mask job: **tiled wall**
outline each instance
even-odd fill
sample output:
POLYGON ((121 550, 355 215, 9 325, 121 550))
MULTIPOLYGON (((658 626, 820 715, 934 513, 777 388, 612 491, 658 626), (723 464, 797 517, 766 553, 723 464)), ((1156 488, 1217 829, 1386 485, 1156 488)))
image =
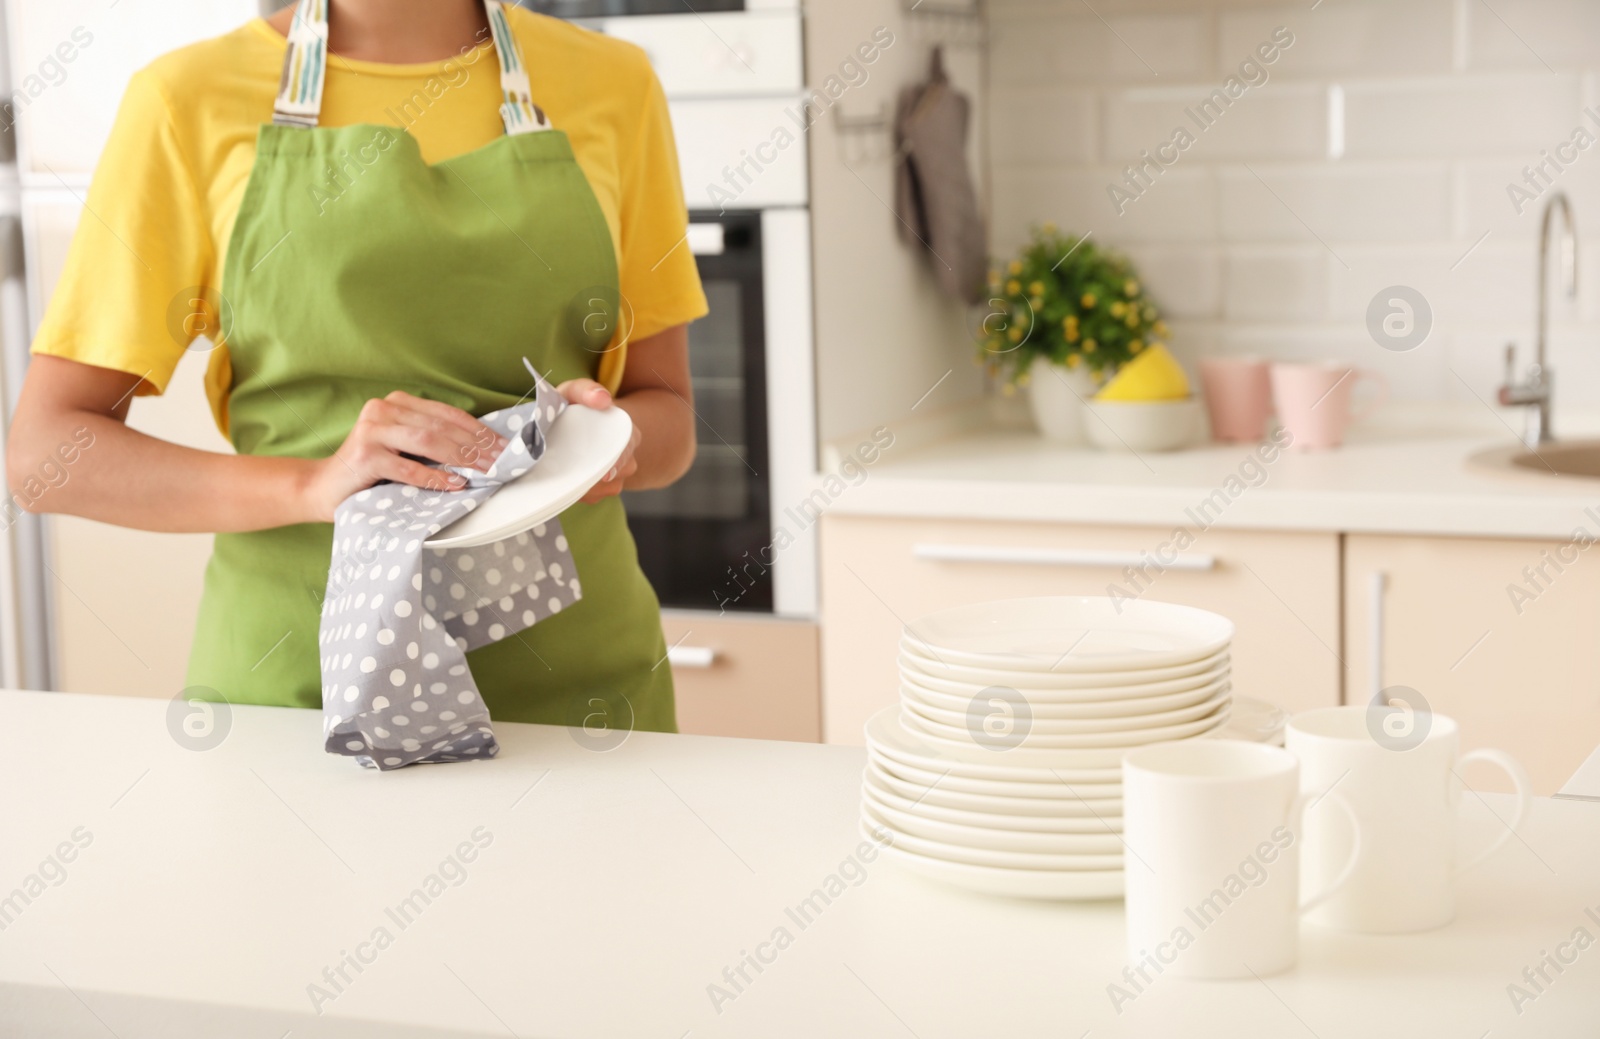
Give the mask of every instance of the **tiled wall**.
POLYGON ((1173 345, 1187 362, 1206 354, 1259 353, 1282 358, 1336 357, 1380 369, 1402 400, 1489 400, 1500 381, 1504 343, 1517 340, 1525 363, 1532 353, 1538 220, 1549 191, 1517 212, 1506 189, 1583 125, 1596 141, 1554 179, 1572 200, 1581 238, 1578 300, 1552 295, 1550 345, 1558 408, 1600 408, 1600 123, 1582 113, 1591 105, 1600 120, 1600 0, 1376 0, 1322 0, 1291 5, 1169 0, 1074 2, 1063 0, 990 0, 990 143, 995 249, 1011 253, 1036 221, 1050 220, 1130 253, 1173 321, 1173 345), (1409 353, 1381 349, 1366 331, 1366 306, 1380 288, 1395 284, 1414 286, 1434 308, 1434 332, 1409 353), (1186 115, 1282 26, 1294 40, 1210 129, 1201 131, 1186 115), (1183 125, 1195 140, 1120 216, 1106 190, 1144 150, 1153 152, 1183 125))

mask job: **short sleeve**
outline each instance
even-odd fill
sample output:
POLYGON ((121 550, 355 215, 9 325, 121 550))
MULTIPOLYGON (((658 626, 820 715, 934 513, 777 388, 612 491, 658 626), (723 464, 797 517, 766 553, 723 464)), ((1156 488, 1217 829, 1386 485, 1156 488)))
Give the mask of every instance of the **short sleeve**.
POLYGON ((193 172, 179 146, 167 100, 149 74, 142 71, 131 80, 98 165, 63 268, 31 351, 141 376, 141 392, 163 392, 190 342, 205 332, 207 308, 197 300, 214 298, 207 287, 215 256, 193 172))
POLYGON ((634 312, 633 339, 642 339, 705 315, 708 309, 693 255, 686 240, 688 217, 682 189, 676 149, 666 100, 656 77, 651 72, 635 145, 621 155, 619 215, 621 251, 619 270, 621 293, 634 312))

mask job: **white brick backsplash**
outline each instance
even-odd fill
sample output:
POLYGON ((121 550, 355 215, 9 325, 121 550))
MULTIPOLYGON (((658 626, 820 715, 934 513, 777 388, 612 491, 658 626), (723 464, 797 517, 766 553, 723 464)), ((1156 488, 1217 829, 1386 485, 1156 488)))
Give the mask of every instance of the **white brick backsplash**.
POLYGON ((1352 157, 1428 156, 1537 155, 1538 149, 1568 137, 1579 116, 1579 81, 1576 76, 1548 74, 1350 84, 1346 85, 1346 154, 1352 157))
POLYGON ((1493 321, 1517 323, 1531 330, 1534 319, 1535 249, 1524 243, 1496 243, 1492 235, 1449 273, 1442 298, 1435 302, 1435 312, 1439 319, 1455 327, 1478 321, 1493 321))
POLYGON ((1232 251, 1226 255, 1223 298, 1223 315, 1229 321, 1277 321, 1288 320, 1315 321, 1323 315, 1327 292, 1325 255, 1321 249, 1283 249, 1232 251))
POLYGON ((1364 324, 1368 307, 1380 290, 1397 285, 1407 286, 1421 292, 1429 303, 1435 326, 1439 324, 1438 306, 1450 295, 1450 267, 1465 250, 1442 244, 1435 246, 1417 246, 1374 248, 1347 247, 1341 254, 1349 269, 1338 263, 1329 263, 1329 288, 1328 316, 1331 320, 1364 324))
POLYGON ((1294 33, 1295 40, 1267 70, 1276 77, 1300 77, 1411 76, 1429 73, 1449 73, 1452 68, 1452 0, 1413 0, 1397 3, 1392 0, 1343 1, 1323 4, 1313 12, 1308 3, 1226 12, 1219 16, 1219 61, 1229 67, 1246 58, 1281 25, 1294 33))
POLYGON ((1314 241, 1313 234, 1328 242, 1413 241, 1446 238, 1451 232, 1450 170, 1443 164, 1410 162, 1387 164, 1365 163, 1235 167, 1218 170, 1221 234, 1229 241, 1314 241))
POLYGON ((1141 150, 1152 152, 1173 138, 1174 131, 1180 127, 1195 139, 1188 149, 1177 153, 1179 163, 1245 158, 1319 158, 1327 152, 1327 95, 1322 88, 1308 85, 1267 83, 1259 87, 1249 87, 1227 107, 1210 99, 1221 83, 1195 84, 1158 90, 1140 89, 1114 93, 1105 100, 1105 157, 1108 162, 1138 162, 1141 150), (1202 102, 1211 106, 1202 113, 1202 102), (1222 108, 1220 117, 1211 113, 1222 108))
POLYGON ((1468 46, 1468 69, 1524 68, 1545 71, 1600 63, 1600 5, 1591 0, 1496 0, 1492 8, 1478 2, 1465 5, 1468 46))
POLYGON ((1563 405, 1600 406, 1600 123, 1583 114, 1585 104, 1600 110, 1600 0, 1325 0, 1315 6, 1290 0, 1105 0, 1094 7, 1109 26, 1077 0, 990 0, 990 138, 992 246, 1002 256, 1012 253, 1034 222, 1051 221, 1127 252, 1172 325, 1172 348, 1190 370, 1203 355, 1251 353, 1286 359, 1331 358, 1383 371, 1398 399, 1490 400, 1500 382, 1503 342, 1515 338, 1530 362, 1534 324, 1535 245, 1540 215, 1555 190, 1568 194, 1581 232, 1579 297, 1551 300, 1550 362, 1556 371, 1557 422, 1563 405), (1426 343, 1411 351, 1385 351, 1367 332, 1366 310, 1378 291, 1396 284, 1417 288, 1432 306, 1434 327, 1426 343), (1210 129, 1202 131, 1186 116, 1281 26, 1294 32, 1294 42, 1210 129), (1182 125, 1196 140, 1118 215, 1106 189, 1145 151, 1153 153, 1182 125), (1518 213, 1506 191, 1581 125, 1598 139, 1518 213), (1343 122, 1330 127, 1330 91, 1343 92, 1343 122))
POLYGON ((997 13, 990 16, 990 37, 994 53, 1004 55, 1004 60, 991 62, 991 80, 996 84, 1084 82, 1146 82, 1208 76, 1212 70, 1210 17, 1194 14, 1118 16, 1108 15, 1104 21, 1078 6, 1072 14, 1033 13, 1015 16, 997 13))
POLYGON ((992 155, 998 163, 1054 162, 1086 164, 1096 160, 1097 120, 1097 100, 1094 92, 1055 86, 997 87, 992 90, 989 109, 992 155))
MULTIPOLYGON (((1486 231, 1493 232, 1492 241, 1533 240, 1537 235, 1540 217, 1550 198, 1557 192, 1567 193, 1582 231, 1585 224, 1600 219, 1600 129, 1590 126, 1598 141, 1587 149, 1576 152, 1578 159, 1556 175, 1553 183, 1532 199, 1521 198, 1521 214, 1506 188, 1511 184, 1526 188, 1523 167, 1536 165, 1542 158, 1538 151, 1523 159, 1478 160, 1462 163, 1458 170, 1462 205, 1462 226, 1457 229, 1459 234, 1475 239, 1486 231)), ((1542 180, 1536 175, 1535 182, 1542 185, 1542 180)))
POLYGON ((1121 172, 1108 169, 1002 169, 996 171, 994 197, 994 247, 1002 255, 1010 255, 1027 236, 1030 224, 1052 221, 1064 230, 1080 232, 1094 231, 1097 243, 1113 247, 1127 244, 1208 242, 1216 237, 1214 184, 1210 172, 1202 167, 1168 170, 1119 216, 1105 190, 1109 183, 1121 183, 1121 172))
POLYGON ((1125 250, 1139 271, 1141 279, 1160 305, 1164 317, 1172 320, 1215 318, 1220 312, 1222 284, 1222 264, 1218 250, 1138 246, 1125 250))

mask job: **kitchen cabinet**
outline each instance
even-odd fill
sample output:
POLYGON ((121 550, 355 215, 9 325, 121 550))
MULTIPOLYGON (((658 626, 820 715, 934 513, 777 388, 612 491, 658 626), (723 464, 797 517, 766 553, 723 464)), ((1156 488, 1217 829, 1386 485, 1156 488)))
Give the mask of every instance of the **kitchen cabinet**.
MULTIPOLYGON (((1110 584, 1137 593, 1123 568, 1139 563, 1171 538, 1171 529, 1036 523, 893 518, 829 514, 821 522, 821 613, 824 741, 859 745, 866 719, 898 698, 896 652, 902 624, 942 608, 989 599, 1051 595, 1105 595, 1110 584)), ((1203 607, 1225 615, 1238 625, 1233 654, 1235 694, 1266 700, 1292 710, 1339 704, 1342 690, 1339 535, 1335 534, 1211 530, 1180 551, 1180 564, 1153 575, 1142 587, 1149 598, 1203 607)))
POLYGON ((691 611, 664 611, 663 626, 670 659, 660 666, 672 666, 679 730, 684 733, 808 742, 818 742, 820 733, 818 633, 815 623, 757 616, 691 611))
MULTIPOLYGON (((1569 541, 1348 535, 1345 544, 1345 593, 1350 675, 1349 702, 1362 702, 1378 690, 1399 685, 1416 691, 1431 708, 1460 722, 1464 750, 1489 745, 1509 751, 1527 767, 1538 794, 1551 794, 1568 779, 1600 741, 1600 577, 1600 549, 1569 541)), ((1506 789, 1497 771, 1485 768, 1466 777, 1476 786, 1506 789)))

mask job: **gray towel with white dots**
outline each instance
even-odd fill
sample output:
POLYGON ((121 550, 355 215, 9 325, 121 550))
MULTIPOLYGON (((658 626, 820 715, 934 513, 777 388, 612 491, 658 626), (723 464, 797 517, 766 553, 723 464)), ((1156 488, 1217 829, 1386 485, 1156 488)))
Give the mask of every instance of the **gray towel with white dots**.
POLYGON ((412 764, 489 758, 498 752, 488 713, 466 661, 465 652, 513 636, 582 598, 576 568, 558 520, 490 545, 458 549, 428 548, 423 541, 478 506, 505 483, 529 471, 546 452, 546 430, 567 405, 556 390, 539 377, 534 400, 482 416, 480 421, 510 441, 486 473, 462 466, 439 466, 470 481, 460 492, 434 492, 394 483, 380 484, 347 498, 336 510, 331 564, 320 627, 325 749, 384 771, 412 764))

